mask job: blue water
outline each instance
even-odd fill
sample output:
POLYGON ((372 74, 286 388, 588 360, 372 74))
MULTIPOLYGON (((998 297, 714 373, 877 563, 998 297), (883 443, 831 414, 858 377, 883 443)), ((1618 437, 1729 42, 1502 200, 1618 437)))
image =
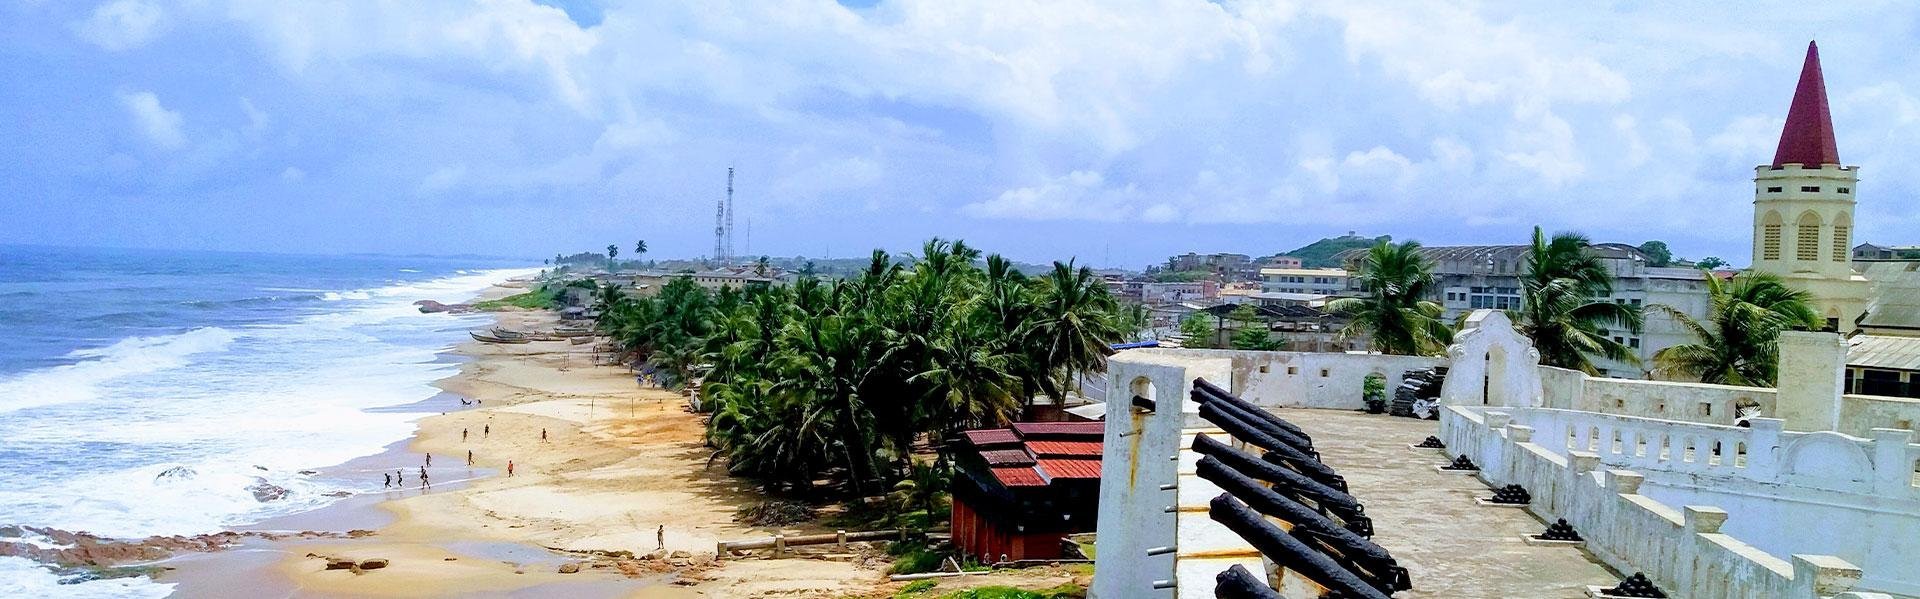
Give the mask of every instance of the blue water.
MULTIPOLYGON (((298 473, 374 453, 411 433, 417 413, 376 409, 420 401, 437 393, 430 384, 456 368, 439 353, 488 320, 482 315, 420 314, 413 301, 464 302, 494 282, 533 271, 526 263, 473 259, 284 255, 0 246, 0 393, 0 523, 45 526, 118 537, 204 533, 325 505, 332 491, 366 491, 298 473), (282 501, 260 502, 246 487, 264 482, 291 490, 282 501)), ((0 595, 161 596, 170 586, 141 580, 91 582, 53 587, 53 573, 18 558, 0 558, 0 595)))

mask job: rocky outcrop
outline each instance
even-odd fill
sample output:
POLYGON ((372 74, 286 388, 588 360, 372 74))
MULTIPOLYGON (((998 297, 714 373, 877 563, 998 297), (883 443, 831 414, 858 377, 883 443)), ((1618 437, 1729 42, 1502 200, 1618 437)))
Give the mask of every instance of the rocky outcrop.
POLYGON ((414 303, 422 313, 449 313, 458 314, 471 312, 475 309, 469 304, 445 304, 432 300, 421 300, 414 303))
POLYGON ((110 539, 83 532, 73 532, 56 529, 26 526, 0 526, 0 556, 21 557, 48 564, 65 567, 92 567, 154 561, 182 552, 208 552, 221 550, 235 545, 248 538, 275 539, 298 538, 344 538, 372 534, 367 531, 354 531, 347 533, 310 532, 290 533, 243 532, 223 532, 190 536, 158 536, 135 540, 110 539), (38 543, 25 541, 30 537, 37 537, 38 543))
POLYGON ((263 503, 285 499, 290 493, 288 489, 268 482, 263 479, 256 478, 254 483, 245 488, 258 500, 263 503))

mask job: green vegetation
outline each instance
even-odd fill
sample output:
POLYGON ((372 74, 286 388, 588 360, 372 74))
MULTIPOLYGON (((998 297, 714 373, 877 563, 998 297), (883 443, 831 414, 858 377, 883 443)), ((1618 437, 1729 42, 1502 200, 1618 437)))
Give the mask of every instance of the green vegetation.
POLYGON ((1204 270, 1195 270, 1191 271, 1161 271, 1151 274, 1150 279, 1154 282, 1166 283, 1181 282, 1193 282, 1205 280, 1214 277, 1215 273, 1204 270))
POLYGON ((937 586, 937 581, 929 579, 923 580, 915 581, 903 587, 896 597, 902 598, 924 593, 931 590, 937 586))
POLYGON ((1384 413, 1387 402, 1386 387, 1386 379, 1381 374, 1368 374, 1363 381, 1363 401, 1370 413, 1384 413))
POLYGON ((945 560, 949 557, 949 553, 936 551, 928 547, 924 540, 910 540, 890 543, 886 551, 896 558, 888 570, 888 574, 913 574, 940 571, 945 560))
POLYGON ((1307 268, 1338 268, 1344 266, 1334 256, 1347 250, 1368 248, 1391 240, 1391 236, 1383 236, 1368 238, 1355 235, 1325 238, 1284 254, 1301 259, 1303 266, 1307 268))
POLYGON ((1777 373, 1778 339, 1780 332, 1792 329, 1818 330, 1825 324, 1811 306, 1811 295, 1788 287, 1776 275, 1748 272, 1728 281, 1712 276, 1707 276, 1711 314, 1710 321, 1703 323, 1670 306, 1655 304, 1651 308, 1671 317, 1691 331, 1700 343, 1668 347, 1654 354, 1656 370, 1664 375, 1693 377, 1707 383, 1756 386, 1774 386, 1777 373))
POLYGON ((1029 591, 1007 586, 993 586, 964 590, 942 596, 942 599, 1080 599, 1086 596, 1085 589, 1072 583, 1068 583, 1055 587, 1039 591, 1029 591))
POLYGON ((564 286, 542 284, 528 292, 476 303, 472 305, 476 310, 495 311, 510 308, 531 309, 554 309, 558 307, 558 298, 564 286))
POLYGON ((1239 350, 1277 350, 1278 344, 1272 341, 1269 327, 1252 305, 1242 304, 1229 313, 1227 319, 1234 321, 1236 329, 1231 338, 1230 342, 1233 348, 1239 350))
POLYGON ((1588 239, 1576 233, 1557 233, 1549 240, 1537 226, 1521 277, 1522 305, 1514 319, 1516 327, 1532 340, 1541 357, 1541 364, 1597 374, 1592 355, 1637 365, 1639 360, 1630 347, 1608 336, 1613 330, 1624 330, 1638 335, 1643 324, 1639 307, 1611 301, 1612 275, 1594 252, 1588 239))
POLYGON ((1212 347, 1216 336, 1216 331, 1212 317, 1205 312, 1195 312, 1190 314, 1181 321, 1179 329, 1183 337, 1182 346, 1188 348, 1204 349, 1212 347))
POLYGON ((1726 261, 1720 258, 1709 256, 1695 263, 1698 268, 1709 270, 1719 269, 1730 265, 1726 261))
POLYGON ((1648 266, 1655 267, 1665 267, 1671 265, 1673 261, 1673 257, 1667 245, 1663 241, 1653 240, 1644 243, 1637 248, 1648 257, 1648 266))
POLYGON ((1452 329, 1440 318, 1445 310, 1438 304, 1424 299, 1435 280, 1430 262, 1419 253, 1420 243, 1413 241, 1394 244, 1382 236, 1367 252, 1356 275, 1367 295, 1361 297, 1336 299, 1328 304, 1328 310, 1351 319, 1341 334, 1348 337, 1369 336, 1373 350, 1386 354, 1409 355, 1431 355, 1440 353, 1452 339, 1452 329))
POLYGON ((1006 422, 1036 395, 1063 396, 1080 373, 1104 370, 1109 344, 1123 340, 1121 309, 1090 269, 1057 262, 1043 277, 1028 277, 999 255, 986 256, 984 269, 975 265, 981 253, 963 242, 933 239, 910 268, 877 249, 857 276, 831 281, 805 277, 790 285, 708 291, 683 278, 668 282, 654 298, 631 298, 614 290, 602 290, 600 327, 637 361, 646 363, 670 387, 699 383, 705 406, 713 411, 707 435, 732 474, 755 478, 770 490, 807 496, 827 488, 853 498, 907 490, 902 511, 936 513, 947 472, 921 472, 910 455, 916 442, 1006 422), (910 479, 911 490, 896 486, 910 479))

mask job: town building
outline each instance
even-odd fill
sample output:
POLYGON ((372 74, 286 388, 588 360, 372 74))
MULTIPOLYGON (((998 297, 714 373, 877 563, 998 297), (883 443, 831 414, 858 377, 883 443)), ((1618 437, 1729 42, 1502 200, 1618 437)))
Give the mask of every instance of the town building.
POLYGON ((1164 304, 1203 300, 1212 300, 1219 295, 1220 284, 1212 280, 1201 280, 1188 282, 1147 282, 1140 285, 1140 301, 1149 304, 1164 304))
POLYGON ((1349 291, 1350 276, 1347 270, 1331 268, 1286 268, 1273 267, 1259 269, 1262 291, 1300 294, 1339 295, 1349 291))
POLYGON ((1185 254, 1170 257, 1167 261, 1166 270, 1174 272, 1184 272, 1203 271, 1212 273, 1227 281, 1236 281, 1253 280, 1259 271, 1251 256, 1245 254, 1227 253, 1201 254, 1190 252, 1185 254))
MULTIPOLYGON (((1444 307, 1443 318, 1452 322, 1473 309, 1519 310, 1523 307, 1522 278, 1530 245, 1482 245, 1478 246, 1423 246, 1418 253, 1431 262, 1436 280, 1429 298, 1444 307)), ((1650 266, 1649 258, 1635 246, 1618 243, 1598 243, 1589 248, 1613 276, 1613 292, 1603 300, 1643 308, 1657 304, 1668 306, 1697 320, 1707 321, 1711 310, 1706 281, 1709 273, 1700 269, 1650 266)), ((1653 355, 1663 348, 1697 342, 1689 328, 1662 312, 1646 309, 1642 332, 1604 331, 1611 339, 1628 347, 1640 361, 1639 365, 1602 359, 1595 362, 1602 375, 1617 378, 1646 378, 1653 366, 1653 355)), ((1335 257, 1357 269, 1366 250, 1344 251, 1335 257)))
POLYGON ((961 554, 983 563, 1062 558, 1067 535, 1093 531, 1097 522, 1104 424, 1100 422, 1021 422, 1008 428, 965 431, 954 441, 958 475, 954 478, 951 528, 953 543, 961 554))

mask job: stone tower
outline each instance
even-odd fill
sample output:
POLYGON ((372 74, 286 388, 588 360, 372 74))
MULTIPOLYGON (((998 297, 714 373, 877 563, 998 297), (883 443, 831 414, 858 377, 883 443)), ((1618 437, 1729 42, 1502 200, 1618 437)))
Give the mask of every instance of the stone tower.
POLYGON ((1811 42, 1773 162, 1756 167, 1752 260, 1753 270, 1780 275, 1792 287, 1812 293, 1816 309, 1841 333, 1851 332, 1869 300, 1870 283, 1851 268, 1850 260, 1857 167, 1840 164, 1817 48, 1811 42))

